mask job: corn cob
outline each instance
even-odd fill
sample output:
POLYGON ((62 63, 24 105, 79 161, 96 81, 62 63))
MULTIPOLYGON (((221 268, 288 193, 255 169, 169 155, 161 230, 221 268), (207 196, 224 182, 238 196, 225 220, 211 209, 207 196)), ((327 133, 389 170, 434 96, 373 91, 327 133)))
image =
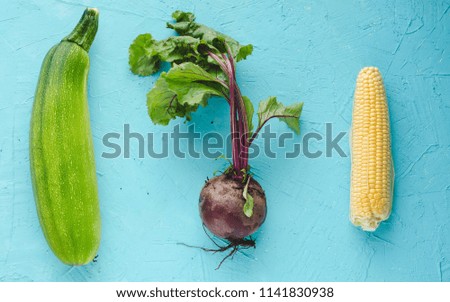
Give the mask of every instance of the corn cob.
POLYGON ((389 117, 385 92, 381 75, 378 69, 374 67, 367 67, 362 69, 358 75, 354 99, 352 127, 350 140, 351 146, 351 177, 350 200, 350 220, 355 226, 359 226, 366 231, 375 231, 381 221, 388 219, 392 206, 393 180, 394 176, 391 152, 389 117))

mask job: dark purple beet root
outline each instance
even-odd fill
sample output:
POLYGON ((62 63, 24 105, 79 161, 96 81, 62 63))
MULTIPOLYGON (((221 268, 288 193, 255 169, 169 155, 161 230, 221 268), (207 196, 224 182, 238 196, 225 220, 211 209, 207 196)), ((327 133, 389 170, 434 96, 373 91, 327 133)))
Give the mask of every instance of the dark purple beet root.
POLYGON ((223 174, 207 181, 201 192, 199 206, 201 219, 206 227, 214 234, 219 237, 227 239, 231 242, 235 242, 254 233, 260 227, 264 221, 266 216, 266 200, 264 192, 262 188, 258 182, 251 178, 248 189, 248 193, 253 197, 254 201, 253 215, 249 218, 244 214, 243 209, 245 202, 243 195, 243 190, 245 186, 241 180, 235 179, 230 175, 223 174))

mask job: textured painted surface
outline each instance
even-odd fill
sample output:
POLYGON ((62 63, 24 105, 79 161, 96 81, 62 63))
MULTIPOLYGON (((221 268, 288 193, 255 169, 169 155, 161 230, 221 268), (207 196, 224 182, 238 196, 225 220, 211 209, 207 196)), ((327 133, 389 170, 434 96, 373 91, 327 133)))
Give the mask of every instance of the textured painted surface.
MULTIPOLYGON (((421 280, 426 281, 450 281, 450 34, 450 1, 234 1, 75 1, 1 0, 0 27, 0 280, 116 281, 120 280, 245 281, 421 280), (314 131, 325 134, 325 123, 332 123, 334 132, 346 131, 350 127, 352 99, 357 72, 364 66, 377 65, 383 74, 389 101, 395 171, 395 197, 392 217, 371 235, 352 227, 348 220, 350 161, 336 155, 311 159, 302 156, 293 160, 259 158, 253 161, 258 180, 266 191, 269 209, 267 220, 257 235, 257 249, 238 254, 218 271, 213 270, 222 257, 177 245, 179 241, 205 246, 213 246, 202 230, 197 207, 198 195, 205 178, 222 165, 212 160, 170 158, 161 160, 149 158, 139 159, 136 144, 132 146, 130 159, 103 159, 101 154, 110 150, 102 145, 103 134, 113 131, 123 134, 123 124, 128 123, 133 131, 158 135, 176 125, 178 121, 165 128, 152 125, 146 113, 145 94, 153 85, 155 78, 138 78, 127 70, 127 47, 137 34, 150 31, 158 40, 173 34, 163 26, 174 9, 193 10, 200 21, 229 34, 244 43, 254 43, 255 53, 238 67, 238 80, 244 93, 255 102, 272 94, 287 103, 301 100, 305 102, 301 125, 303 134, 314 131), (103 235, 98 261, 87 266, 70 268, 60 263, 48 248, 40 229, 34 205, 29 174, 28 133, 33 96, 41 62, 48 49, 72 29, 86 5, 94 4, 101 10, 100 29, 91 51, 91 70, 89 82, 90 111, 95 143, 103 225, 103 235)), ((218 100, 193 116, 197 130, 226 132, 228 116, 225 102, 218 100)), ((275 122, 271 125, 278 131, 286 131, 285 126, 275 122)), ((325 144, 322 140, 310 148, 323 150, 325 144)), ((342 144, 348 154, 348 136, 342 144)))

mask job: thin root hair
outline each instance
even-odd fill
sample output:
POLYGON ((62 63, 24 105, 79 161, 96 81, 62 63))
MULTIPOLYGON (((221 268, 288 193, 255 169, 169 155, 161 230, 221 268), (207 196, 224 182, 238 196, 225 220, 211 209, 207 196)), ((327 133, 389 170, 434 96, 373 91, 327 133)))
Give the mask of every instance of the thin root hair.
POLYGON ((250 237, 247 239, 244 238, 240 239, 227 239, 228 243, 224 246, 219 245, 206 230, 204 223, 203 225, 204 231, 208 237, 213 243, 217 247, 216 249, 206 248, 204 247, 191 245, 184 243, 179 242, 178 245, 182 245, 191 248, 197 248, 202 250, 206 252, 210 252, 214 254, 220 252, 224 252, 230 249, 230 251, 220 262, 216 268, 218 270, 226 259, 230 258, 232 259, 237 252, 243 249, 247 249, 252 247, 255 248, 256 244, 255 240, 250 237))

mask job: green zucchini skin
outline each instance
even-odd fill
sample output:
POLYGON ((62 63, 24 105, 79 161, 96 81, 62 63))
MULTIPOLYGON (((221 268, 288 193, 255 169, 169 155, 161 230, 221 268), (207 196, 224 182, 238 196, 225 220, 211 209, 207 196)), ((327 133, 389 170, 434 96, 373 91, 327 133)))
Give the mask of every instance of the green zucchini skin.
POLYGON ((54 254, 64 263, 70 265, 83 265, 89 263, 95 256, 99 247, 101 234, 101 223, 94 154, 87 99, 87 82, 89 66, 88 50, 95 36, 98 24, 98 10, 88 8, 73 32, 59 43, 50 49, 43 62, 37 86, 32 112, 30 136, 30 156, 32 183, 39 220, 46 239, 54 254))

